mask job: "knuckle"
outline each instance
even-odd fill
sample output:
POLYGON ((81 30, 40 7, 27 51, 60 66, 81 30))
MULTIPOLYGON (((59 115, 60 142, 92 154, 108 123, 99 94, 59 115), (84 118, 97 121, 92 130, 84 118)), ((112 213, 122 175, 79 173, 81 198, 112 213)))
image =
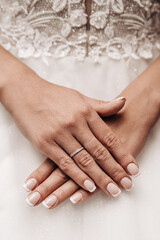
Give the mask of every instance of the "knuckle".
POLYGON ((121 159, 122 157, 124 164, 126 162, 128 165, 128 160, 130 160, 130 156, 129 152, 125 151, 124 150, 124 154, 123 152, 121 159))
POLYGON ((53 127, 52 132, 51 130, 53 138, 57 138, 56 137, 61 135, 62 133, 62 129, 63 125, 62 127, 61 123, 58 124, 54 126, 53 127))
POLYGON ((59 166, 62 170, 63 171, 68 171, 69 169, 73 163, 72 159, 68 157, 69 158, 65 157, 67 158, 61 158, 59 166))
POLYGON ((89 154, 85 153, 87 154, 85 154, 79 159, 79 163, 81 167, 86 168, 87 168, 91 167, 93 163, 93 159, 91 158, 89 154))
POLYGON ((48 195, 50 193, 50 189, 49 186, 45 185, 46 184, 41 184, 39 187, 39 189, 37 189, 40 194, 43 195, 48 195))
POLYGON ((119 144, 119 140, 117 136, 115 134, 111 133, 109 135, 105 135, 103 141, 104 139, 104 143, 108 146, 106 147, 113 148, 114 148, 118 146, 119 144))
POLYGON ((124 175, 122 170, 121 170, 118 168, 113 168, 112 173, 112 178, 117 181, 119 181, 120 178, 121 180, 122 175, 124 175))
POLYGON ((109 155, 105 148, 104 147, 100 147, 98 148, 94 151, 93 156, 98 162, 102 162, 107 159, 108 159, 109 155))
POLYGON ((31 177, 36 179, 38 183, 39 185, 41 181, 43 179, 45 179, 46 175, 44 171, 41 171, 41 169, 36 169, 32 174, 32 176, 31 177))
POLYGON ((121 156, 121 158, 119 162, 124 169, 127 169, 127 167, 129 164, 134 162, 135 160, 130 154, 129 152, 125 151, 121 156))
POLYGON ((105 186, 106 186, 109 180, 108 176, 106 174, 104 175, 106 176, 102 175, 97 176, 97 182, 100 187, 105 186))
POLYGON ((81 115, 86 116, 84 117, 89 117, 90 116, 92 111, 91 112, 91 107, 88 105, 86 104, 82 106, 80 111, 81 115))
POLYGON ((79 121, 79 111, 78 113, 77 111, 73 113, 68 116, 59 123, 60 127, 59 126, 59 131, 62 135, 62 129, 66 129, 66 130, 74 128, 77 126, 77 122, 79 121))
POLYGON ((42 149, 43 148, 45 143, 44 136, 43 137, 41 136, 36 139, 36 144, 39 149, 42 149))
POLYGON ((51 143, 51 141, 52 141, 50 137, 45 134, 41 134, 37 137, 36 141, 36 145, 37 145, 39 149, 43 149, 46 144, 47 143, 51 143))
POLYGON ((70 117, 68 121, 67 121, 65 125, 66 125, 68 129, 68 126, 70 128, 74 128, 76 126, 78 118, 77 120, 77 116, 73 115, 71 116, 70 117))

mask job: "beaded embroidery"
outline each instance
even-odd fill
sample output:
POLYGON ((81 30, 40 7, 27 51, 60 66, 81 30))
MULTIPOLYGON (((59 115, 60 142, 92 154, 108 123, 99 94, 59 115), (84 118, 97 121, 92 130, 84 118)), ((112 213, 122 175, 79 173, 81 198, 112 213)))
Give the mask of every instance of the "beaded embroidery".
POLYGON ((142 0, 94 0, 92 7, 92 13, 90 19, 90 23, 91 25, 89 43, 90 48, 89 52, 90 56, 107 56, 118 60, 122 58, 126 58, 131 57, 135 59, 141 58, 148 59, 152 58, 153 54, 153 45, 160 49, 160 1, 142 0))
POLYGON ((11 0, 0 0, 0 44, 10 51, 16 51, 15 55, 22 59, 32 57, 41 57, 47 64, 47 57, 52 56, 56 58, 62 58, 68 56, 73 56, 77 59, 81 60, 88 56, 93 57, 96 62, 102 56, 106 56, 116 60, 131 57, 136 59, 141 58, 148 59, 152 58, 154 46, 160 49, 160 0, 92 0, 92 9, 90 19, 90 30, 86 31, 87 16, 85 12, 85 0, 28 0, 24 1, 20 0, 15 1, 11 0))

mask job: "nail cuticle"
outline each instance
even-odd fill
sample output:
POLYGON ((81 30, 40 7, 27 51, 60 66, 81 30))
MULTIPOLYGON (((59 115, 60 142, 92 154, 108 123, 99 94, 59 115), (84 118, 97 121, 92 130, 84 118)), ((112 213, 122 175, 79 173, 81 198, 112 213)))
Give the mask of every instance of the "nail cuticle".
POLYGON ((34 178, 30 178, 30 179, 26 181, 23 185, 23 187, 27 192, 31 192, 35 187, 37 183, 37 180, 34 178))
POLYGON ((90 192, 92 193, 93 192, 96 190, 96 187, 94 183, 93 183, 89 180, 85 180, 84 183, 85 188, 90 192))
POLYGON ((135 178, 141 175, 141 171, 139 171, 139 173, 135 175, 130 175, 135 178))
POLYGON ((127 167, 127 169, 129 173, 132 177, 135 177, 140 175, 140 171, 138 167, 135 163, 130 163, 127 167))
POLYGON ((133 189, 135 185, 136 184, 132 183, 132 187, 128 189, 124 189, 128 192, 131 191, 133 189))
POLYGON ((119 187, 112 183, 109 183, 107 186, 107 191, 114 197, 116 197, 120 195, 121 191, 119 187))
POLYGON ((45 199, 42 203, 44 206, 44 207, 48 208, 48 209, 52 207, 56 204, 57 200, 57 197, 54 195, 51 196, 47 198, 49 199, 45 199))
POLYGON ((80 203, 80 201, 82 198, 83 197, 81 193, 76 193, 76 194, 70 197, 70 201, 74 204, 77 204, 79 201, 80 203))
POLYGON ((35 192, 33 193, 26 198, 26 202, 31 206, 35 206, 39 201, 41 197, 41 195, 37 192, 35 192))
POLYGON ((116 198, 117 197, 120 195, 121 191, 119 188, 119 192, 116 194, 112 194, 112 196, 116 198))
POLYGON ((33 204, 29 201, 28 196, 26 199, 26 203, 27 202, 29 206, 33 207, 35 205, 33 204))

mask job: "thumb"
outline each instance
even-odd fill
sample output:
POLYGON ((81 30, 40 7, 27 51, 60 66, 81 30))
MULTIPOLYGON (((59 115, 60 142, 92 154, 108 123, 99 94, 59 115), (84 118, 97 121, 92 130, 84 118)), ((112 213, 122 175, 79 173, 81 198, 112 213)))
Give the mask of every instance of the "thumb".
POLYGON ((110 116, 117 113, 118 112, 124 107, 126 100, 126 98, 125 97, 121 97, 113 100, 111 101, 104 101, 95 99, 85 96, 83 96, 84 98, 92 107, 100 116, 105 117, 110 116))

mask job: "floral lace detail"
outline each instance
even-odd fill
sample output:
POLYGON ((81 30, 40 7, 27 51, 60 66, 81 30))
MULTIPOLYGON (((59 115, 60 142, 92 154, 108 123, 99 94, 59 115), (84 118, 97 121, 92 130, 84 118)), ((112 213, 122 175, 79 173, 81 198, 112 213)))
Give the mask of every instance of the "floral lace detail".
POLYGON ((92 11, 90 18, 90 26, 91 24, 89 43, 90 48, 89 51, 90 56, 96 56, 97 60, 100 56, 104 56, 106 55, 114 59, 118 60, 122 58, 132 58, 137 59, 141 58, 148 59, 152 58, 154 49, 153 47, 156 46, 160 51, 160 1, 142 0, 99 0, 93 0, 92 11))
POLYGON ((38 57, 42 57, 47 64, 47 56, 53 56, 56 58, 61 58, 70 55, 82 59, 86 56, 86 47, 87 39, 86 30, 87 16, 85 13, 85 4, 84 0, 43 0, 13 1, 9 1, 8 7, 6 1, 0 0, 1 5, 0 14, 0 44, 9 50, 13 48, 17 50, 16 54, 19 58, 38 57))
POLYGON ((113 59, 132 58, 136 59, 141 58, 147 59, 152 58, 155 45, 160 51, 160 0, 92 0, 92 12, 89 20, 90 26, 90 31, 86 30, 87 17, 85 10, 85 0, 28 0, 24 1, 20 0, 0 0, 0 44, 8 50, 15 52, 16 56, 22 59, 32 57, 41 57, 46 64, 49 56, 53 56, 56 58, 62 58, 68 56, 73 56, 77 59, 81 60, 88 56, 93 57, 95 61, 99 61, 101 56, 106 56, 113 59))

